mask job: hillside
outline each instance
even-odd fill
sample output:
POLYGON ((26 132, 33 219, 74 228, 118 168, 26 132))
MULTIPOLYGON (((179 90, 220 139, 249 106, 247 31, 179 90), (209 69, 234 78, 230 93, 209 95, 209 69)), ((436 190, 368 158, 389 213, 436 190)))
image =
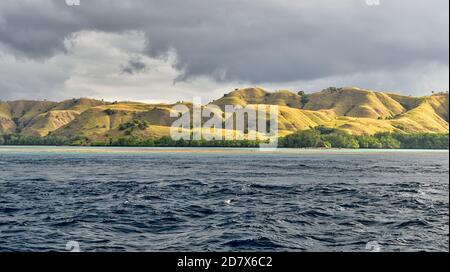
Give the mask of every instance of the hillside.
MULTIPOLYGON (((270 92, 261 88, 250 88, 235 90, 212 102, 223 110, 225 105, 255 106, 260 105, 279 105, 279 123, 280 137, 297 131, 306 130, 319 125, 339 129, 354 135, 372 135, 378 132, 424 133, 449 133, 449 101, 448 92, 422 97, 404 96, 387 92, 378 92, 351 87, 344 88, 330 88, 312 94, 294 93, 286 90, 270 92)), ((107 102, 83 98, 59 102, 41 101, 14 101, 0 102, 0 135, 17 134, 35 136, 44 136, 51 135, 86 139, 90 141, 113 139, 124 137, 154 138, 169 135, 170 126, 175 119, 170 117, 170 110, 173 105, 161 104, 147 104, 135 102, 107 102)))
POLYGON ((240 90, 236 90, 213 102, 212 104, 221 106, 228 105, 239 105, 243 106, 251 104, 269 104, 273 105, 286 106, 294 108, 301 108, 301 97, 298 95, 286 90, 279 91, 271 93, 261 88, 256 88, 248 88, 240 90))
POLYGON ((74 120, 76 117, 86 110, 96 106, 108 104, 104 102, 91 99, 73 99, 60 102, 38 101, 30 101, 22 100, 7 102, 0 102, 0 134, 22 133, 26 135, 45 136, 74 120))
POLYGON ((213 104, 221 106, 232 103, 244 106, 254 104, 268 104, 280 106, 279 128, 284 135, 296 130, 301 130, 320 125, 341 129, 351 134, 373 134, 386 131, 410 133, 448 133, 448 111, 449 107, 448 94, 439 94, 423 97, 413 97, 361 89, 354 87, 345 87, 343 88, 329 88, 309 95, 303 94, 301 96, 288 91, 282 91, 271 93, 259 88, 251 88, 236 90, 213 102, 213 104))

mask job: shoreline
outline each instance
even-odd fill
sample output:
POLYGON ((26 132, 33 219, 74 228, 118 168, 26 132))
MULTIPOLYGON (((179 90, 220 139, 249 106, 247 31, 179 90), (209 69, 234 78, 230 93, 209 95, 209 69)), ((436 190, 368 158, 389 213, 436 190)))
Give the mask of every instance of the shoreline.
POLYGON ((341 155, 361 155, 384 154, 407 154, 418 153, 423 154, 430 153, 434 154, 439 153, 449 153, 448 149, 357 149, 333 148, 329 149, 321 148, 278 148, 274 150, 266 150, 257 148, 225 147, 145 147, 123 146, 55 146, 33 145, 0 145, 0 154, 23 153, 52 153, 56 152, 65 153, 104 153, 108 154, 127 153, 131 154, 166 153, 206 154, 269 154, 292 155, 312 155, 316 154, 321 155, 332 154, 341 155))

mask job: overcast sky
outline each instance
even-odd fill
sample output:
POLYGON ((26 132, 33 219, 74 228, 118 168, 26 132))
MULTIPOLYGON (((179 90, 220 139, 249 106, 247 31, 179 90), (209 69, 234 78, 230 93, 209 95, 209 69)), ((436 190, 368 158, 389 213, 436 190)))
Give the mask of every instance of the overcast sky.
POLYGON ((261 86, 272 90, 283 89, 317 91, 330 86, 351 86, 416 95, 428 94, 433 90, 449 90, 449 0, 380 0, 380 5, 368 5, 372 0, 123 0, 80 0, 80 6, 68 6, 65 0, 0 0, 0 100, 43 99, 58 100, 75 97, 103 98, 109 100, 164 101, 191 100, 193 96, 200 96, 207 101, 235 88, 250 86, 261 86))

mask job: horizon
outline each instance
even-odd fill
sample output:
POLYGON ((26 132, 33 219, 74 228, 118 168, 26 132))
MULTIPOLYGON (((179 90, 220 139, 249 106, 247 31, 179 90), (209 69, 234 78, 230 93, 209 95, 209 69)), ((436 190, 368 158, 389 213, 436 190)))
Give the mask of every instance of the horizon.
MULTIPOLYGON (((49 98, 39 99, 24 99, 4 100, 0 97, 0 102, 32 101, 42 101, 53 102, 58 103, 74 99, 84 99, 102 101, 108 103, 134 103, 155 104, 159 104, 172 105, 180 103, 193 103, 189 100, 176 100, 171 101, 157 100, 129 100, 107 99, 92 97, 84 96, 82 97, 74 97, 57 100, 47 99, 49 98)), ((363 88, 355 86, 343 86, 341 87, 334 87, 340 89, 353 88, 358 89, 364 91, 380 93, 393 94, 411 97, 421 98, 422 97, 428 97, 434 95, 444 94, 448 94, 450 92, 447 90, 433 90, 428 93, 421 95, 410 95, 388 90, 376 90, 363 88)), ((205 105, 211 103, 220 98, 223 98, 225 94, 228 94, 235 91, 242 91, 248 89, 255 89, 259 88, 270 93, 274 93, 282 91, 288 91, 294 94, 298 94, 298 91, 286 89, 271 89, 265 88, 261 86, 248 86, 250 87, 237 88, 230 90, 226 91, 219 97, 208 99, 208 102, 203 104, 205 105)), ((308 95, 321 92, 329 88, 330 86, 320 90, 309 92, 304 93, 308 95)))

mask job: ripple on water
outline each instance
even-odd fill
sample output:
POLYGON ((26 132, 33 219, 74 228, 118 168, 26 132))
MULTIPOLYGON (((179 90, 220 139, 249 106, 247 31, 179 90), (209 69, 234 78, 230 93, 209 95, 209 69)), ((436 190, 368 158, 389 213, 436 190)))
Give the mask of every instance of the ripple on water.
POLYGON ((68 241, 79 241, 82 251, 172 251, 177 250, 200 251, 208 250, 257 251, 273 250, 346 251, 365 251, 366 242, 377 241, 384 251, 448 251, 449 216, 448 153, 410 153, 406 156, 398 156, 394 153, 354 154, 347 156, 337 154, 316 154, 305 156, 294 154, 233 154, 221 155, 194 153, 108 153, 104 154, 68 152, 38 153, 4 152, 0 151, 0 251, 37 251, 64 250, 68 241))

